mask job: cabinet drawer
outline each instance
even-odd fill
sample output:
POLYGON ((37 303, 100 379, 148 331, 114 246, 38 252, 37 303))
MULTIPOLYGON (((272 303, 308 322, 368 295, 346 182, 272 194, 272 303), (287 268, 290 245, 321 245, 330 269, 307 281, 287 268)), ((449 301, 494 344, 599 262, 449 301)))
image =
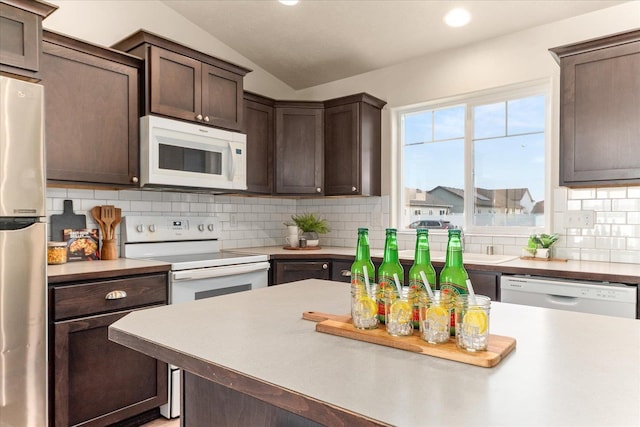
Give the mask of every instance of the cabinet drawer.
POLYGON ((56 287, 53 290, 54 319, 57 320, 79 316, 92 315, 110 311, 132 308, 151 304, 166 303, 167 299, 167 276, 163 274, 126 278, 101 282, 90 282, 73 285, 56 287))

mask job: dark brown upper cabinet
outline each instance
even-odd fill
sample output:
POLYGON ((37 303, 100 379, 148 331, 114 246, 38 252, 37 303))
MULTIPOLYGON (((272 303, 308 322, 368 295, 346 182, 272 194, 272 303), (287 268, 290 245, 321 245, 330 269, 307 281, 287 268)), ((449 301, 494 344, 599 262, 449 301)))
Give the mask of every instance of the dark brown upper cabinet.
POLYGON ((0 0, 0 72, 7 75, 33 81, 39 81, 39 73, 42 47, 42 20, 59 7, 45 2, 33 0, 0 0))
POLYGON ((91 44, 49 31, 44 31, 41 74, 45 92, 45 130, 48 182, 55 184, 78 184, 90 186, 107 186, 119 188, 138 187, 139 153, 140 75, 143 65, 139 58, 110 49, 91 44))
POLYGON ((623 185, 640 183, 640 64, 640 29, 550 49, 561 66, 560 131, 560 185, 572 187, 576 186, 623 185))
POLYGON ((276 178, 275 193, 280 194, 311 195, 323 195, 324 150, 323 145, 324 124, 323 119, 324 108, 322 102, 276 101, 275 106, 276 123, 275 128, 276 135, 275 142, 276 157, 275 162, 275 174, 276 178))
POLYGON ((274 178, 273 166, 274 160, 274 100, 251 93, 245 91, 244 98, 244 117, 247 140, 247 182, 248 192, 262 194, 271 194, 275 188, 273 184, 274 178))
POLYGON ((143 58, 147 66, 146 79, 145 114, 156 114, 206 125, 239 131, 243 129, 243 78, 251 70, 210 56, 148 32, 141 30, 114 45, 113 48, 124 51, 143 58))
POLYGON ((325 123, 324 146, 324 195, 352 195, 375 196, 381 195, 381 109, 387 103, 367 94, 360 94, 324 101, 324 117, 325 123))

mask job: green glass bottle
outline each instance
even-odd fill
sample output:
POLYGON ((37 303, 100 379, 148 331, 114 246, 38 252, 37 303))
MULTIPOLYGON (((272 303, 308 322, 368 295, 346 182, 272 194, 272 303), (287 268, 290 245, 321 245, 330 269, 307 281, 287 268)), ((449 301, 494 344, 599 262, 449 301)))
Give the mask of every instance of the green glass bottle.
MULTIPOLYGON (((468 275, 463 264, 463 259, 461 237, 461 230, 457 229, 450 229, 448 232, 448 240, 445 265, 440 274, 440 290, 447 293, 451 294, 452 301, 457 295, 464 294, 468 294, 468 289, 466 283, 468 279, 468 275)), ((452 336, 455 336, 455 310, 452 310, 451 319, 451 325, 450 332, 452 336)))
POLYGON ((435 291, 436 285, 436 273, 430 258, 430 250, 428 238, 428 229, 424 228, 418 228, 414 256, 414 261, 409 271, 409 298, 413 308, 413 325, 415 329, 419 328, 419 314, 418 297, 421 292, 426 292, 421 273, 423 272, 431 288, 435 291))
POLYGON ((358 228, 358 236, 355 260, 351 266, 351 283, 352 287, 357 287, 362 290, 366 291, 365 286, 365 281, 364 270, 366 269, 368 276, 369 283, 371 284, 375 283, 375 268, 370 257, 370 248, 367 228, 358 228))
POLYGON ((394 228, 387 228, 385 244, 383 256, 383 261, 378 270, 378 290, 377 294, 378 312, 378 317, 381 323, 385 322, 384 301, 385 290, 390 287, 397 296, 396 286, 394 280, 394 274, 397 274, 401 286, 403 285, 404 271, 402 266, 399 261, 398 254, 397 235, 396 237, 397 230, 394 228))

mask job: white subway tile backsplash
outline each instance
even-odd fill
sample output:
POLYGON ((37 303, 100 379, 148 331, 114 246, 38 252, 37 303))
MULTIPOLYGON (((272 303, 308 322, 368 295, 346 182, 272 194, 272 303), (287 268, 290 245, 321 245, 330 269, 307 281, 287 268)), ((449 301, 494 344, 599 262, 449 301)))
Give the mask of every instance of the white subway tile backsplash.
POLYGON ((568 200, 567 203, 567 211, 580 210, 582 209, 582 204, 581 200, 568 200))
POLYGON ((582 210, 590 210, 602 212, 603 211, 610 211, 612 202, 611 200, 592 200, 582 200, 582 210))
POLYGON ((568 192, 568 200, 585 199, 594 199, 596 196, 596 190, 594 189, 569 189, 568 192))
POLYGON ((617 187, 615 188, 599 188, 596 190, 597 198, 600 199, 623 199, 627 197, 627 189, 624 187, 617 187))
POLYGON ((612 200, 612 211, 633 211, 637 212, 640 211, 640 198, 635 199, 622 199, 612 200))
POLYGON ((627 197, 632 198, 640 198, 640 186, 635 186, 633 187, 628 187, 627 190, 627 197))

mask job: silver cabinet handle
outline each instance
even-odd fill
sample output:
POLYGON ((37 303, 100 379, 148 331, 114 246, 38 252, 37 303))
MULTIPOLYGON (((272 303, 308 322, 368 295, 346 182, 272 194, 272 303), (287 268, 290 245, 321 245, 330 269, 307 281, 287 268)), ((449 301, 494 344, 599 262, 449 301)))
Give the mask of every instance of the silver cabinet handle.
POLYGON ((122 299, 127 297, 127 295, 126 291, 120 290, 110 291, 105 297, 105 300, 111 300, 122 299))
POLYGON ((202 120, 203 118, 204 117, 200 114, 199 113, 196 117, 197 120, 202 120))
POLYGON ((346 277, 350 277, 351 275, 351 271, 349 270, 341 270, 341 276, 346 277))
POLYGON ((316 190, 317 193, 320 193, 322 191, 320 187, 317 187, 316 190))
POLYGON ((209 122, 210 120, 211 119, 207 116, 205 116, 204 119, 205 122, 209 122))
POLYGON ((352 186, 352 192, 356 192, 357 190, 358 189, 354 186, 352 186))
POLYGON ((327 270, 328 269, 328 265, 329 264, 325 263, 322 265, 322 269, 324 270, 327 270))
POLYGON ((133 183, 137 183, 139 182, 139 178, 135 176, 131 178, 131 180, 133 183))

